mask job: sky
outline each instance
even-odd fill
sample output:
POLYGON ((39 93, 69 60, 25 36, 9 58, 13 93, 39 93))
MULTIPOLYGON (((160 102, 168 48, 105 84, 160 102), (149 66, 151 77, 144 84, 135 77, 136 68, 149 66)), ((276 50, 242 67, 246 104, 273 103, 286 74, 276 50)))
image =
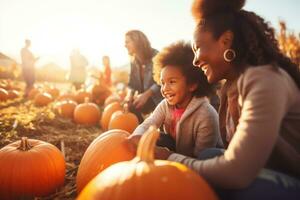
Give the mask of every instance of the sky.
MULTIPOLYGON (((192 37, 194 22, 190 12, 190 7, 193 0, 0 0, 0 52, 4 53, 20 62, 20 50, 24 45, 24 40, 28 38, 32 41, 31 51, 40 58, 37 64, 38 67, 50 62, 54 62, 67 69, 69 68, 69 56, 73 48, 79 49, 87 57, 90 65, 97 66, 101 66, 101 59, 104 54, 110 56, 113 67, 123 65, 129 62, 129 58, 126 50, 124 46, 124 34, 129 30, 134 29, 138 29, 144 32, 149 39, 153 47, 159 50, 165 46, 173 42, 181 39, 190 40, 192 37)), ((286 20, 288 28, 298 33, 300 32, 300 0, 248 0, 244 9, 253 11, 262 16, 276 28, 278 28, 278 19, 286 20)))

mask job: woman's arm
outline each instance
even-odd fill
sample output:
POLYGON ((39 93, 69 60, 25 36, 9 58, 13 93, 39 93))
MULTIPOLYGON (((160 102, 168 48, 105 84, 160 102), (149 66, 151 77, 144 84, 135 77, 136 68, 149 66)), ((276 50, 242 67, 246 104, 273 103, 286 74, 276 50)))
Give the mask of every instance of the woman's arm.
POLYGON ((287 110, 289 97, 288 90, 288 85, 278 72, 274 71, 266 71, 269 73, 262 73, 258 70, 251 70, 242 77, 239 90, 242 104, 241 116, 235 134, 223 156, 201 161, 183 156, 178 154, 173 154, 169 156, 169 160, 177 161, 185 164, 196 171, 212 184, 224 188, 232 188, 234 189, 243 188, 249 185, 265 165, 270 155, 278 137, 282 120, 287 110))

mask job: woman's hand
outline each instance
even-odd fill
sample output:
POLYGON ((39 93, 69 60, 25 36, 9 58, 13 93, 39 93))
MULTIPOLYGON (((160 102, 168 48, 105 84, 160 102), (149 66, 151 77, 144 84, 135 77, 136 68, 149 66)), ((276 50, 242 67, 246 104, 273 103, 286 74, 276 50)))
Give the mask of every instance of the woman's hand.
POLYGON ((152 95, 152 91, 150 89, 145 92, 141 94, 137 95, 133 102, 133 106, 134 105, 136 109, 140 109, 145 105, 148 100, 152 95))

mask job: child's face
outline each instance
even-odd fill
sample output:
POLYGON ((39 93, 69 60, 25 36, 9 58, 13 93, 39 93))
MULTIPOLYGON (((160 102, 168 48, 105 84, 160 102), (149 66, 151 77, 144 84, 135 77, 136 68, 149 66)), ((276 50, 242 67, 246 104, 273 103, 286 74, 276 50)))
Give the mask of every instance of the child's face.
POLYGON ((184 108, 187 106, 191 99, 193 90, 195 90, 195 86, 189 85, 187 84, 186 77, 184 76, 179 68, 175 66, 168 65, 161 70, 160 78, 161 86, 161 92, 164 97, 167 101, 169 105, 174 105, 178 107, 179 108, 184 108))

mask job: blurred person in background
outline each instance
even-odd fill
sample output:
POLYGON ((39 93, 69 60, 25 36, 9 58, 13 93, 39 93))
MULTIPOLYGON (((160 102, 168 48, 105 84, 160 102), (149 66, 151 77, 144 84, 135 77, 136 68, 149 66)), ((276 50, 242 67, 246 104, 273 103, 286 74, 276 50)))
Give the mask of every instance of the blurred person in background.
POLYGON ((147 114, 154 110, 154 109, 162 99, 162 96, 160 92, 160 87, 153 79, 153 65, 152 58, 159 52, 152 48, 150 43, 146 35, 142 32, 138 30, 129 30, 125 35, 125 46, 131 59, 131 63, 130 74, 128 86, 130 90, 126 99, 129 104, 130 110, 138 116, 140 122, 142 122, 143 118, 142 114, 147 114))

